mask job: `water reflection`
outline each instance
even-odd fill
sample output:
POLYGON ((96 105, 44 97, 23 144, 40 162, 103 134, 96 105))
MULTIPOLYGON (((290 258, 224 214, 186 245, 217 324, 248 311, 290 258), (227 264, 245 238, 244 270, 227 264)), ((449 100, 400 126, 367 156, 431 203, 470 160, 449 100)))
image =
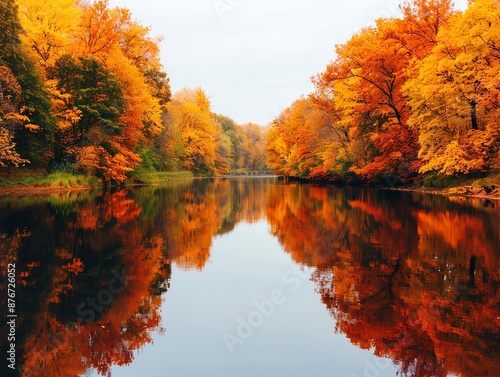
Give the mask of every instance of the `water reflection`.
MULTIPOLYGON (((267 219, 272 233, 297 263, 315 269, 312 278, 323 302, 335 321, 337 332, 344 334, 359 347, 373 350, 376 355, 392 358, 408 376, 494 376, 500 369, 500 292, 500 213, 493 203, 407 193, 289 184, 272 180, 243 179, 239 180, 214 180, 176 181, 164 186, 150 186, 104 194, 86 193, 45 197, 0 198, 0 264, 15 262, 18 276, 17 310, 19 314, 17 340, 18 364, 23 366, 23 376, 79 376, 91 367, 103 375, 109 374, 112 365, 127 365, 133 361, 134 352, 150 342, 155 332, 161 332, 159 311, 163 294, 168 290, 172 263, 184 269, 202 270, 209 259, 213 236, 231 232, 237 223, 267 219)), ((2 354, 7 353, 5 328, 1 326, 2 354)), ((5 284, 7 270, 3 266, 0 279, 5 284)), ((6 307, 4 293, 1 307, 6 307)))
POLYGON ((280 241, 296 261, 316 268, 313 278, 324 303, 336 321, 336 330, 344 334, 355 344, 362 348, 373 349, 376 355, 391 358, 401 365, 401 371, 410 376, 445 376, 452 373, 463 376, 494 376, 500 372, 500 312, 499 308, 500 256, 500 213, 496 210, 484 207, 481 202, 457 201, 442 197, 368 190, 340 189, 290 185, 281 185, 273 188, 266 207, 268 219, 280 241))

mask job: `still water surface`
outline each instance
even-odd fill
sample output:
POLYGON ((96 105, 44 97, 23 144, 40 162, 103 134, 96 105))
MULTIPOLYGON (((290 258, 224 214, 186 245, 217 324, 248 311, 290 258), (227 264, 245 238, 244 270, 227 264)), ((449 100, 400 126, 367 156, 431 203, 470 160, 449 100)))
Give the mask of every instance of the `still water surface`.
MULTIPOLYGON (((265 179, 178 180, 165 185, 132 188, 104 194, 90 192, 38 197, 0 197, 0 278, 4 287, 8 262, 17 264, 17 364, 23 366, 16 376, 91 376, 256 377, 287 376, 308 377, 464 376, 500 376, 500 208, 493 202, 356 188, 323 187, 265 179)), ((1 325, 1 354, 7 354, 6 327, 1 325)), ((2 309, 6 307, 6 294, 2 292, 2 309)), ((5 365, 1 375, 11 375, 5 365)))

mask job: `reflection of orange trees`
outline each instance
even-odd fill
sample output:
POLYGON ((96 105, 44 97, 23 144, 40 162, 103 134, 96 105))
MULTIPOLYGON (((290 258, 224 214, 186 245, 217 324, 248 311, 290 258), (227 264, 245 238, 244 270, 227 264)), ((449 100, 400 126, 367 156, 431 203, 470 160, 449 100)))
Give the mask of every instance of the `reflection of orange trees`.
POLYGON ((151 341, 150 332, 159 326, 160 317, 158 312, 162 300, 158 295, 151 298, 144 298, 140 301, 124 303, 120 301, 115 305, 97 322, 87 325, 65 326, 59 322, 52 316, 48 315, 40 322, 37 328, 37 336, 30 337, 25 345, 26 352, 24 366, 24 376, 35 376, 68 377, 82 375, 87 368, 93 367, 102 375, 109 375, 111 365, 127 365, 133 361, 133 351, 140 349, 144 344, 151 341), (120 312, 127 304, 133 304, 135 312, 128 316, 129 311, 120 312))
POLYGON ((66 328, 51 315, 46 314, 37 320, 35 329, 37 335, 29 337, 24 346, 26 351, 24 356, 23 365, 23 376, 29 377, 49 375, 55 377, 63 376, 74 377, 81 375, 85 372, 85 367, 79 354, 79 347, 83 344, 78 344, 79 333, 75 330, 71 331, 66 328))
POLYGON ((216 234, 219 223, 217 214, 220 210, 215 201, 215 193, 211 192, 204 195, 196 190, 186 190, 182 198, 183 204, 183 212, 181 212, 181 227, 178 241, 178 245, 182 251, 174 260, 180 267, 202 269, 210 255, 210 249, 212 242, 212 237, 216 234))
MULTIPOLYGON (((382 245, 390 246, 390 251, 403 252, 405 243, 410 236, 408 227, 404 233, 398 231, 403 226, 396 221, 385 220, 383 226, 379 223, 378 218, 391 219, 397 219, 398 215, 392 207, 388 206, 382 210, 377 208, 376 201, 380 199, 373 192, 367 191, 340 190, 333 188, 326 188, 295 185, 278 185, 272 188, 266 209, 272 231, 287 248, 296 262, 317 266, 330 263, 331 259, 336 257, 334 251, 349 247, 353 243, 358 244, 362 242, 369 243, 369 249, 356 249, 356 253, 366 253, 367 261, 376 262, 386 250, 382 245), (390 243, 386 240, 396 241, 390 243)), ((391 254, 391 259, 396 258, 391 254)))
MULTIPOLYGON (((499 231, 500 215, 492 211, 490 216, 481 216, 475 213, 458 213, 454 211, 441 211, 437 212, 425 211, 420 211, 415 215, 418 219, 420 240, 420 245, 419 249, 425 252, 437 248, 441 250, 448 249, 458 254, 461 262, 464 254, 474 255, 482 260, 485 265, 492 267, 499 264, 500 256, 497 254, 500 249, 500 242, 499 231), (484 243, 484 234, 491 235, 489 243, 484 243), (430 244, 431 240, 438 244, 430 244)), ((497 269, 496 274, 500 273, 497 269)))
POLYGON ((166 245, 169 258, 182 268, 202 269, 210 257, 210 250, 213 237, 233 229, 236 223, 242 221, 255 222, 263 217, 266 200, 266 191, 268 186, 261 180, 242 180, 238 181, 223 179, 218 179, 213 181, 200 181, 191 187, 182 189, 174 200, 162 209, 162 214, 164 221, 162 227, 165 233, 166 245))
POLYGON ((421 306, 418 310, 418 317, 422 324, 422 328, 433 341, 435 353, 438 359, 446 361, 450 372, 459 373, 464 376, 495 376, 499 369, 499 338, 500 320, 498 304, 500 297, 499 292, 493 293, 491 297, 489 290, 473 289, 466 287, 455 300, 435 298, 436 292, 430 292, 424 295, 421 306), (462 352, 465 348, 469 352, 462 352))
MULTIPOLYGON (((154 216, 141 220, 142 209, 125 190, 105 195, 102 199, 80 203, 75 211, 75 216, 64 224, 70 231, 60 235, 62 241, 56 249, 56 255, 62 260, 52 273, 54 283, 45 304, 58 309, 72 293, 83 288, 77 279, 83 274, 90 273, 91 260, 110 257, 107 250, 114 248, 119 257, 113 257, 114 263, 118 261, 126 267, 126 274, 130 279, 126 287, 94 323, 78 326, 78 332, 71 332, 48 311, 44 315, 50 331, 42 323, 37 331, 41 336, 32 338, 26 346, 30 351, 26 356, 26 367, 42 375, 77 375, 83 369, 91 367, 106 375, 113 364, 122 365, 132 361, 132 352, 150 340, 150 332, 159 326, 160 317, 158 311, 162 299, 152 294, 152 284, 158 275, 167 280, 170 270, 164 268, 166 258, 185 268, 202 268, 209 258, 212 237, 220 233, 223 222, 254 221, 262 216, 265 203, 266 185, 255 181, 239 182, 228 180, 216 180, 173 190, 168 202, 159 207, 154 216), (57 354, 64 356, 47 360, 42 358, 47 344, 57 348, 57 354), (68 265, 79 265, 78 260, 84 264, 84 271, 77 274, 68 265), (54 343, 53 334, 62 334, 65 341, 54 343), (45 365, 40 371, 38 365, 45 365), (78 353, 70 352, 78 348, 78 353), (70 358, 69 362, 61 362, 70 358)), ((105 279, 100 286, 106 285, 106 277, 96 275, 96 279, 105 279)))
MULTIPOLYGON (((12 235, 4 234, 0 234, 0 263, 5 266, 9 263, 15 263, 17 258, 16 259, 16 254, 18 251, 23 239, 30 236, 30 232, 25 229, 21 230, 17 228, 12 235)), ((5 279, 6 268, 0 273, 5 276, 3 276, 5 279)))
POLYGON ((263 181, 252 179, 234 181, 229 182, 235 194, 230 197, 231 202, 227 202, 227 208, 229 209, 236 208, 236 216, 235 218, 237 222, 242 221, 253 223, 264 218, 265 214, 267 186, 263 181))
POLYGON ((324 207, 334 204, 337 198, 333 196, 330 202, 314 196, 316 189, 307 186, 302 188, 298 185, 276 185, 270 189, 266 211, 267 218, 271 226, 271 231, 286 248, 296 262, 311 265, 317 265, 329 259, 329 245, 332 240, 324 234, 319 234, 323 228, 320 224, 316 224, 317 220, 322 218, 324 213, 330 209, 324 207))
POLYGON ((77 222, 75 225, 80 228, 93 230, 102 228, 111 221, 113 220, 121 224, 134 220, 141 212, 140 208, 134 200, 127 198, 127 191, 123 190, 111 194, 107 192, 102 199, 102 203, 96 205, 93 201, 78 209, 78 217, 77 222))
POLYGON ((190 187, 168 189, 160 195, 169 201, 161 204, 160 213, 156 214, 157 219, 154 220, 154 227, 159 228, 162 234, 168 259, 173 261, 183 268, 190 268, 201 269, 209 258, 212 236, 216 234, 218 226, 218 213, 219 209, 215 202, 212 190, 197 189, 190 187))
POLYGON ((25 335, 20 335, 20 352, 26 376, 79 376, 88 368, 94 368, 102 374, 107 374, 113 365, 125 365, 132 361, 134 352, 151 340, 151 332, 160 326, 161 295, 168 287, 171 260, 185 268, 202 268, 209 258, 212 238, 230 230, 240 221, 257 221, 263 217, 268 186, 261 180, 238 181, 221 179, 212 181, 199 181, 187 186, 180 185, 164 188, 145 188, 132 192, 121 190, 98 197, 82 196, 71 198, 54 197, 50 201, 34 200, 12 208, 11 217, 21 224, 16 229, 28 229, 24 233, 20 231, 1 237, 2 256, 18 253, 22 258, 18 271, 25 288, 26 302, 34 302, 27 317, 20 318, 25 335), (97 293, 108 286, 114 269, 121 274, 123 268, 128 279, 124 289, 113 296, 113 301, 101 311, 95 310, 95 319, 88 323, 76 311, 79 304, 87 302, 87 298, 96 298, 97 293), (16 211, 22 211, 22 216, 18 216, 16 211))
POLYGON ((499 370, 500 314, 498 306, 499 301, 500 265, 498 232, 499 214, 487 208, 475 209, 439 197, 434 203, 421 203, 416 195, 404 195, 391 202, 392 193, 366 190, 341 190, 290 184, 274 186, 270 192, 267 213, 273 232, 296 262, 316 267, 313 277, 323 301, 336 321, 336 330, 345 334, 355 344, 366 349, 373 349, 376 355, 391 358, 400 364, 401 371, 410 376, 445 376, 451 373, 463 376, 492 376, 499 370), (434 211, 427 211, 427 205, 433 205, 434 211))
MULTIPOLYGON (((23 345, 24 353, 23 358, 24 376, 79 376, 88 368, 94 368, 103 375, 108 374, 112 365, 124 365, 133 361, 133 353, 151 340, 151 331, 159 329, 161 296, 157 295, 157 282, 166 281, 170 278, 170 270, 165 263, 163 252, 166 243, 159 234, 149 232, 140 223, 141 208, 131 199, 126 191, 105 194, 99 201, 88 200, 75 204, 75 211, 63 220, 56 216, 36 230, 37 233, 49 231, 44 227, 52 226, 57 230, 52 263, 48 265, 34 261, 28 264, 39 270, 51 270, 35 276, 51 275, 50 286, 44 288, 39 311, 31 322, 30 333, 23 345), (109 305, 102 304, 102 310, 96 310, 96 321, 87 324, 77 314, 77 306, 88 298, 95 298, 98 291, 108 286, 113 270, 125 276, 126 282, 121 292, 115 293, 109 305), (77 323, 74 327, 67 325, 73 321, 77 323)), ((27 278, 32 269, 26 264, 27 278)), ((34 278, 36 284, 43 284, 42 280, 34 278)))

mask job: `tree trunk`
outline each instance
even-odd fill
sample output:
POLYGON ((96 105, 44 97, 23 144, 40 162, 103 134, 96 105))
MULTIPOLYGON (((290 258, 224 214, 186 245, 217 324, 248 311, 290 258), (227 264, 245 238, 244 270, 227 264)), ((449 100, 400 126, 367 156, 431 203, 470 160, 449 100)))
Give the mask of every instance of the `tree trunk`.
POLYGON ((477 114, 477 104, 475 100, 473 100, 470 102, 471 110, 471 122, 472 128, 473 130, 477 130, 479 129, 478 125, 477 114))

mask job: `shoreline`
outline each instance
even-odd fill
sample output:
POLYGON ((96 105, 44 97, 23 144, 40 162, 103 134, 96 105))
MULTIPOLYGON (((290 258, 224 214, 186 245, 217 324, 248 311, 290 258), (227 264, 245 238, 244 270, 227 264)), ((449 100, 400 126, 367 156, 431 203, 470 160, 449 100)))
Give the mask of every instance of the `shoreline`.
MULTIPOLYGON (((364 187, 372 187, 382 190, 404 192, 412 192, 424 194, 441 195, 451 197, 460 197, 472 199, 489 200, 500 201, 500 185, 496 185, 484 187, 463 186, 446 188, 439 188, 414 186, 400 187, 372 186, 368 185, 364 187)), ((70 187, 55 187, 51 186, 23 185, 22 184, 0 187, 0 196, 32 196, 56 194, 63 194, 73 192, 77 192, 97 190, 102 190, 103 186, 86 186, 86 185, 70 187)), ((277 178, 283 176, 273 176, 231 176, 209 177, 193 177, 189 179, 206 179, 223 178, 221 179, 277 178)), ((124 187, 144 186, 155 185, 164 180, 152 180, 148 182, 128 182, 124 187)), ((187 179, 180 177, 176 178, 170 177, 168 181, 180 179, 179 180, 187 179)), ((315 183, 312 181, 304 181, 307 183, 315 183)))
POLYGON ((0 187, 0 197, 5 196, 36 196, 40 195, 61 194, 72 192, 92 191, 93 190, 100 189, 100 187, 92 186, 85 186, 65 188, 48 187, 40 186, 31 186, 16 185, 9 187, 0 187))
POLYGON ((476 193, 468 191, 469 186, 460 186, 462 187, 448 188, 442 188, 420 187, 392 187, 394 188, 386 187, 378 187, 382 189, 389 191, 408 192, 412 192, 433 195, 440 195, 450 197, 461 197, 469 199, 473 199, 490 200, 500 201, 500 190, 498 189, 490 194, 486 193, 484 189, 478 188, 475 189, 476 193), (449 192, 453 189, 460 191, 466 191, 464 192, 449 192))

